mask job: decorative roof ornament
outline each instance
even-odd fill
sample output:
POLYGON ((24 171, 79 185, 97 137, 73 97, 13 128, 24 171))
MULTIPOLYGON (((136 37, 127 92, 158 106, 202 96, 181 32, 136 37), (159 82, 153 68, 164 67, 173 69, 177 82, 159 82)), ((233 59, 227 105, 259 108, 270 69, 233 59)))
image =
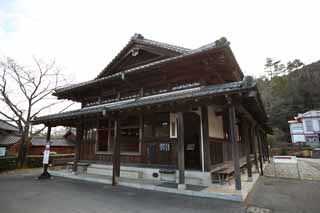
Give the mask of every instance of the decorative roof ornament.
POLYGON ((133 39, 144 39, 144 38, 141 34, 137 33, 136 32, 132 38, 133 39))

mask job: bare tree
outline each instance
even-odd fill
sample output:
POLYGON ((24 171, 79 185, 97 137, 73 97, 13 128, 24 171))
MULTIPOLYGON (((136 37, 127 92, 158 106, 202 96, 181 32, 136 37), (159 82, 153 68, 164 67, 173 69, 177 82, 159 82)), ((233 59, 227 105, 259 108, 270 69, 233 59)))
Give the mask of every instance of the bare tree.
POLYGON ((0 103, 2 107, 0 114, 3 117, 7 120, 15 123, 21 132, 21 144, 18 156, 18 164, 21 168, 24 165, 28 147, 27 143, 31 132, 31 120, 43 112, 62 102, 57 100, 51 96, 54 89, 58 87, 61 83, 65 81, 59 70, 55 65, 54 61, 48 63, 33 57, 34 66, 30 68, 25 66, 21 66, 14 60, 10 58, 6 58, 0 61, 0 103))

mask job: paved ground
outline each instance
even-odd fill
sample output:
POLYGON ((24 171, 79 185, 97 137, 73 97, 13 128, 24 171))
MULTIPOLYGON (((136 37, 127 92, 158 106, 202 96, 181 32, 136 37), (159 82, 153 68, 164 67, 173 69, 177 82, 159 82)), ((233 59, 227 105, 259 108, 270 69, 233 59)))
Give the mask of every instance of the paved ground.
POLYGON ((158 192, 120 187, 113 187, 109 185, 98 184, 87 182, 82 182, 68 179, 56 178, 52 180, 40 181, 36 180, 34 176, 23 174, 16 174, 14 175, 8 175, 0 176, 0 212, 7 213, 56 213, 60 212, 69 213, 82 213, 86 212, 91 213, 108 213, 137 212, 142 213, 146 212, 150 213, 165 212, 185 213, 192 212, 217 212, 226 213, 245 212, 244 204, 236 202, 191 197, 158 192))
POLYGON ((280 177, 287 178, 309 180, 316 180, 320 181, 320 159, 315 159, 299 158, 298 161, 298 167, 297 164, 283 163, 274 165, 272 160, 271 159, 271 163, 266 166, 265 171, 265 175, 268 176, 274 177, 276 173, 277 177, 280 177), (298 174, 298 170, 299 168, 299 172, 298 174))
POLYGON ((109 185, 98 184, 61 178, 55 178, 52 180, 40 181, 36 180, 36 176, 28 172, 21 172, 4 175, 0 175, 0 212, 9 213, 55 213, 59 212, 74 213, 81 213, 88 212, 97 213, 102 212, 106 213, 111 212, 115 213, 130 212, 146 212, 150 213, 163 212, 175 212, 179 213, 196 212, 228 212, 237 213, 245 212, 246 207, 255 206, 263 208, 271 209, 273 213, 320 213, 320 181, 302 181, 290 179, 278 179, 267 177, 260 177, 252 192, 249 196, 246 203, 242 203, 212 199, 197 198, 153 191, 133 189, 124 187, 116 187, 114 188, 109 185))
POLYGON ((260 177, 259 180, 252 191, 247 200, 247 204, 250 206, 254 206, 271 209, 273 213, 320 213, 320 182, 316 181, 285 179, 278 179, 267 177, 260 177))

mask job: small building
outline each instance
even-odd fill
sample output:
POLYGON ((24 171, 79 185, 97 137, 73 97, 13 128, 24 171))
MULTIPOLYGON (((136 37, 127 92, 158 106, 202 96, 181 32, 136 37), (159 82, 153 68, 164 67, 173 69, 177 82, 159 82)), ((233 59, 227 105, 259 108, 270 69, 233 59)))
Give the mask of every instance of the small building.
POLYGON ((53 126, 71 126, 76 128, 76 154, 73 171, 77 171, 78 161, 100 166, 91 169, 105 169, 105 173, 111 174, 113 178, 113 184, 116 184, 120 174, 143 179, 161 180, 163 171, 175 174, 172 181, 177 181, 182 188, 187 183, 195 183, 205 185, 211 185, 214 172, 224 170, 234 175, 237 190, 241 190, 240 168, 246 167, 248 171, 248 177, 252 179, 251 161, 258 167, 258 159, 261 174, 263 174, 263 162, 268 156, 268 147, 266 141, 266 137, 269 130, 266 124, 267 118, 255 81, 250 77, 245 78, 239 66, 227 40, 222 38, 214 42, 195 49, 189 49, 147 39, 139 34, 135 34, 128 43, 108 65, 92 80, 56 89, 54 95, 61 99, 66 99, 82 103, 81 109, 39 117, 33 120, 33 125, 43 124, 48 127, 48 137, 53 126))
POLYGON ((19 129, 15 126, 5 121, 1 120, 0 121, 0 147, 4 147, 5 156, 6 155, 17 155, 19 150, 20 144, 21 135, 19 129))
POLYGON ((320 111, 314 110, 312 110, 307 112, 299 114, 295 118, 295 120, 288 121, 289 124, 292 143, 306 144, 313 147, 320 147, 320 111))
MULTIPOLYGON (((51 137, 50 142, 50 150, 52 153, 61 154, 72 154, 74 153, 75 141, 75 134, 70 131, 68 131, 62 136, 51 137)), ((33 155, 42 155, 45 148, 46 142, 47 144, 46 137, 42 136, 35 136, 31 138, 31 142, 29 146, 28 154, 33 155)))
POLYGON ((291 138, 292 143, 297 144, 303 144, 305 141, 305 137, 304 133, 303 124, 301 121, 295 120, 290 120, 289 122, 288 120, 290 130, 291 138))

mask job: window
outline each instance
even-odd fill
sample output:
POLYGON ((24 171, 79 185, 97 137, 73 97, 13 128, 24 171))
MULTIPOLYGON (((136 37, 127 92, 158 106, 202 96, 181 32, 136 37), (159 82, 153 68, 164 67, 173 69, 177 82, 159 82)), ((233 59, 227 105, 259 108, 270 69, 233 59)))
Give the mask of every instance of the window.
POLYGON ((143 137, 146 138, 151 138, 153 137, 152 128, 152 124, 154 117, 150 115, 145 115, 144 118, 144 133, 143 137))
POLYGON ((96 146, 96 151, 100 152, 104 152, 112 150, 111 142, 113 141, 114 129, 114 123, 113 121, 105 120, 100 120, 99 123, 99 128, 97 129, 96 146), (110 137, 109 135, 110 133, 110 137))
POLYGON ((155 124, 155 137, 169 137, 169 133, 170 125, 169 126, 170 121, 169 117, 169 113, 159 113, 156 115, 155 124))
POLYGON ((91 129, 86 129, 84 133, 84 140, 92 141, 96 141, 97 137, 97 129, 95 128, 89 128, 91 129))
POLYGON ((313 127, 312 120, 305 120, 306 130, 308 132, 312 132, 313 131, 313 127))
POLYGON ((120 128, 121 129, 120 134, 121 134, 120 141, 120 150, 123 152, 139 152, 139 145, 140 141, 139 138, 139 117, 137 116, 129 116, 128 118, 121 123, 120 128))

